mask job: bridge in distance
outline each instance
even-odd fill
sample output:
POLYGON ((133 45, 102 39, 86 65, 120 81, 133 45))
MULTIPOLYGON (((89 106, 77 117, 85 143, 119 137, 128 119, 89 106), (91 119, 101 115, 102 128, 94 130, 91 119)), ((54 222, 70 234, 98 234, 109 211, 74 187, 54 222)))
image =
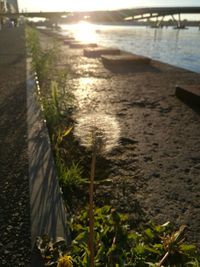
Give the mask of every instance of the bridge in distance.
POLYGON ((70 11, 52 12, 34 12, 8 13, 4 13, 0 14, 1 15, 6 15, 11 17, 14 16, 18 16, 23 15, 27 17, 37 17, 48 18, 66 16, 78 16, 78 17, 82 16, 83 18, 86 16, 91 16, 89 17, 98 16, 109 16, 118 18, 125 19, 132 16, 133 20, 137 20, 156 17, 172 15, 179 14, 200 14, 200 6, 198 7, 193 7, 189 6, 191 7, 159 7, 137 8, 124 9, 116 10, 112 10, 108 11, 104 10, 100 11, 88 11, 74 12, 70 11))
POLYGON ((95 11, 71 12, 67 11, 59 12, 37 12, 15 13, 8 13, 0 14, 1 16, 14 17, 23 16, 31 18, 35 17, 40 18, 46 18, 51 20, 55 20, 65 16, 66 20, 73 21, 83 20, 83 19, 87 18, 91 21, 95 22, 96 21, 111 21, 111 20, 120 22, 128 20, 141 20, 146 19, 157 18, 161 17, 161 20, 163 20, 165 16, 172 16, 172 18, 177 24, 179 28, 181 20, 180 15, 183 14, 200 14, 200 7, 195 7, 189 6, 187 7, 158 7, 138 8, 122 9, 118 10, 102 11, 95 11), (178 20, 174 19, 174 15, 179 15, 178 20))

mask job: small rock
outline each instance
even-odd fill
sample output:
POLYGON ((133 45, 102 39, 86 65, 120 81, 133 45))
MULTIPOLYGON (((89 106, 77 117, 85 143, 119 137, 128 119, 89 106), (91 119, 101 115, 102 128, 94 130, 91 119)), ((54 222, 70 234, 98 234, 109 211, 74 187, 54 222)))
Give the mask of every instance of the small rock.
POLYGON ((139 142, 135 140, 130 138, 122 137, 120 138, 120 142, 122 145, 135 144, 139 142))
POLYGON ((160 173, 154 172, 156 173, 154 173, 151 175, 157 178, 161 177, 160 176, 160 173))

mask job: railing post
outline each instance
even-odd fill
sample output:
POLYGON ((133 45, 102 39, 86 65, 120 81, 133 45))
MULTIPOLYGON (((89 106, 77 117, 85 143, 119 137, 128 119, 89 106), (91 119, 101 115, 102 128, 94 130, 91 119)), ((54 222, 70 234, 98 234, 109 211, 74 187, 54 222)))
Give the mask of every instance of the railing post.
POLYGON ((178 16, 178 20, 177 27, 180 28, 181 26, 181 14, 179 12, 178 16))

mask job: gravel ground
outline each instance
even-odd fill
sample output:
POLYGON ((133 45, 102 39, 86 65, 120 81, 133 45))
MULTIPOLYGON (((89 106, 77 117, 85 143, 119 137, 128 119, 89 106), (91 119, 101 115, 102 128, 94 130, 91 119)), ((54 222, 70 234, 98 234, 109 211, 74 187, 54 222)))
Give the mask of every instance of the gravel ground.
POLYGON ((25 51, 24 30, 22 26, 21 28, 7 29, 0 31, 0 267, 26 266, 30 262, 31 240, 30 242, 29 199, 28 164, 27 149, 26 98, 26 64, 25 51))
MULTIPOLYGON (((71 49, 66 46, 62 46, 62 58, 59 64, 59 68, 69 68, 73 74, 69 77, 69 82, 73 88, 79 103, 79 117, 94 111, 102 115, 106 113, 118 120, 121 129, 120 144, 106 158, 109 163, 108 178, 112 180, 111 184, 98 187, 96 191, 96 201, 98 205, 111 204, 119 210, 130 213, 135 223, 152 220, 156 223, 163 223, 170 221, 178 226, 185 223, 188 227, 187 234, 188 239, 199 246, 200 242, 200 185, 199 181, 200 173, 200 109, 189 106, 175 97, 175 88, 176 84, 199 85, 200 81, 200 75, 192 72, 155 61, 151 61, 151 66, 138 70, 131 71, 126 69, 121 73, 114 72, 105 68, 100 59, 95 59, 83 57, 83 49, 71 49)), ((42 36, 44 43, 46 37, 42 36)), ((99 168, 103 166, 98 162, 99 168)))

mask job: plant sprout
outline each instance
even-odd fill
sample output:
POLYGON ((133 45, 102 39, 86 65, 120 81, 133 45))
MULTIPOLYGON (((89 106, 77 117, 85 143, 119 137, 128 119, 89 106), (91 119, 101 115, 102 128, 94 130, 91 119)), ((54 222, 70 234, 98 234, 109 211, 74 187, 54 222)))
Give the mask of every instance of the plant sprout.
POLYGON ((93 212, 94 205, 93 201, 94 189, 94 181, 96 162, 96 154, 104 154, 110 151, 114 147, 116 146, 119 138, 120 131, 118 123, 115 118, 105 114, 99 113, 92 113, 79 118, 76 126, 74 130, 74 134, 79 140, 82 145, 91 151, 92 155, 91 168, 90 180, 89 189, 89 239, 88 246, 90 254, 90 267, 94 267, 94 210, 93 212))

